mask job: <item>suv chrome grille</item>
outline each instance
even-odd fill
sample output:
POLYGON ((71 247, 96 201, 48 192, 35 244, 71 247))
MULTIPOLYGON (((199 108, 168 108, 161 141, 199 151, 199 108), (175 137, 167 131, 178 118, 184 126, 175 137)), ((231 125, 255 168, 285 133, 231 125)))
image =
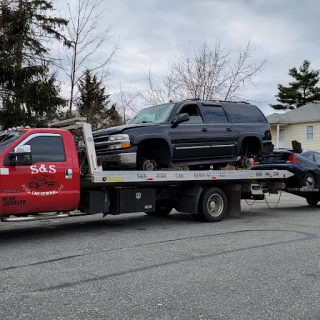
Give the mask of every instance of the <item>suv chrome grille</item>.
POLYGON ((110 150, 110 145, 108 144, 110 136, 111 135, 102 135, 94 137, 94 140, 96 152, 97 155, 103 155, 105 152, 110 150))

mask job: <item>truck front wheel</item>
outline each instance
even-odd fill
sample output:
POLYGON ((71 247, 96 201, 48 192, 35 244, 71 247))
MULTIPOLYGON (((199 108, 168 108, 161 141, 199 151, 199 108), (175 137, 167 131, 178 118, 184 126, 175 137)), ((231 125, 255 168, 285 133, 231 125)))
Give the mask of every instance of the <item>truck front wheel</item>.
POLYGON ((227 209, 227 199, 224 193, 221 189, 217 188, 211 188, 209 189, 204 189, 201 195, 199 202, 199 206, 198 213, 192 215, 194 219, 201 221, 208 222, 216 222, 221 221, 224 217, 226 213, 227 209))

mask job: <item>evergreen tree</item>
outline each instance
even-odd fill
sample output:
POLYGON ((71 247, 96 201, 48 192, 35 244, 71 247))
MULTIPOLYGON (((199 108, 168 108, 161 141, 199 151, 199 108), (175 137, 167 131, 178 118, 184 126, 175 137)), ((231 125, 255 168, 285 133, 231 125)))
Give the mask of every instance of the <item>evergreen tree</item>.
POLYGON ((85 69, 83 77, 79 84, 78 88, 80 93, 80 96, 76 103, 80 116, 86 117, 88 122, 91 123, 93 130, 100 129, 121 124, 122 123, 122 119, 116 108, 116 105, 114 104, 109 108, 108 106, 110 103, 109 99, 110 95, 105 94, 105 88, 102 84, 102 82, 98 80, 96 75, 92 75, 91 70, 85 69))
POLYGON ((278 83, 278 95, 276 95, 277 100, 279 103, 270 106, 278 110, 284 110, 297 108, 311 102, 320 102, 320 88, 316 86, 319 81, 320 70, 309 70, 310 66, 310 62, 305 60, 298 70, 295 68, 290 69, 288 74, 297 81, 290 82, 288 88, 278 83))
POLYGON ((20 125, 46 125, 46 123, 54 113, 58 107, 66 102, 59 97, 59 89, 57 85, 55 76, 49 73, 50 58, 48 56, 49 50, 45 45, 50 39, 54 38, 65 43, 67 46, 71 43, 57 30, 67 24, 67 20, 48 16, 46 12, 53 9, 51 2, 46 0, 0 0, 0 111, 0 125, 4 128, 20 125))

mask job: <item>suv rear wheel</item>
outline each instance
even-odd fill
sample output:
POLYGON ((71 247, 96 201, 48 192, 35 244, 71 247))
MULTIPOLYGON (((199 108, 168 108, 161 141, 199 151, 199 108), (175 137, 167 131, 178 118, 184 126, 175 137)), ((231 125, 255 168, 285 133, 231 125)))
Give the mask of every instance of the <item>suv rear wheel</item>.
POLYGON ((261 152, 261 144, 258 138, 254 137, 247 137, 243 139, 241 147, 240 154, 241 158, 239 162, 239 167, 242 168, 247 169, 251 167, 252 161, 251 159, 255 156, 258 156, 261 152))

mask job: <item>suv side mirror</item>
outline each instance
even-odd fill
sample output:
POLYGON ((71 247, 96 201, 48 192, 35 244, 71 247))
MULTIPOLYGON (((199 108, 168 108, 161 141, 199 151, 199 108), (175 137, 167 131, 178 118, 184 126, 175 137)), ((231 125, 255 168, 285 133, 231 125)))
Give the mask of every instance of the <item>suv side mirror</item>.
POLYGON ((189 121, 190 120, 190 116, 187 113, 183 113, 178 115, 173 119, 172 123, 173 127, 179 126, 178 125, 178 124, 189 121))
POLYGON ((21 146, 15 147, 13 151, 9 153, 9 157, 10 165, 14 166, 19 165, 32 165, 32 159, 31 146, 29 145, 23 145, 21 146))

